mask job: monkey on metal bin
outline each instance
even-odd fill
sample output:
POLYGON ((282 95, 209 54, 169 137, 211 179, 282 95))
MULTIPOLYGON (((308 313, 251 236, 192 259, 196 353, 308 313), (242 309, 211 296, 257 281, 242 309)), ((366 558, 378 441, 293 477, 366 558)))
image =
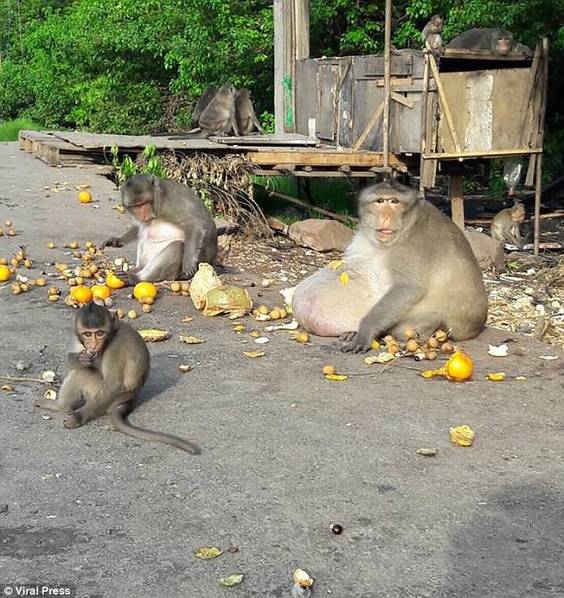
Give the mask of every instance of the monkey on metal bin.
POLYGON ((497 28, 475 28, 462 33, 449 42, 447 48, 474 50, 487 50, 500 56, 509 56, 513 54, 523 54, 528 57, 532 56, 529 48, 515 41, 511 32, 497 28))
POLYGON ((121 247, 137 238, 137 266, 128 272, 128 281, 131 285, 141 280, 150 281, 175 280, 184 278, 189 279, 194 275, 200 263, 214 263, 217 256, 217 240, 218 232, 214 221, 209 211, 193 189, 174 181, 141 174, 132 176, 122 185, 121 194, 123 205, 133 220, 133 225, 120 237, 112 237, 103 242, 101 246, 121 247))
POLYGON ((193 454, 201 453, 197 446, 187 441, 169 434, 136 428, 125 420, 133 408, 136 397, 148 378, 150 367, 150 357, 144 339, 128 324, 118 320, 104 307, 91 303, 76 312, 74 338, 67 360, 68 373, 63 383, 57 400, 39 399, 34 402, 35 406, 64 413, 63 423, 66 428, 80 427, 93 419, 107 414, 118 431, 138 439, 164 443, 193 454))
POLYGON ((443 18, 437 14, 432 16, 428 23, 424 27, 421 34, 422 40, 425 47, 429 47, 434 56, 439 57, 442 52, 443 47, 441 34, 443 27, 443 18))
POLYGON ((395 182, 384 182, 366 188, 359 197, 360 224, 354 239, 345 251, 343 268, 348 276, 343 284, 340 271, 327 268, 320 270, 300 283, 293 296, 292 305, 295 318, 307 330, 316 335, 341 337, 343 351, 362 352, 369 350, 372 340, 387 333, 401 336, 405 329, 411 328, 426 336, 440 328, 448 329, 453 339, 460 340, 475 337, 484 327, 487 314, 487 296, 478 263, 464 234, 448 217, 423 198, 420 192, 395 182))
POLYGON ((525 220, 525 209, 523 203, 517 203, 513 206, 499 211, 494 217, 491 224, 491 234, 492 238, 501 243, 509 243, 521 248, 523 245, 523 240, 521 235, 520 226, 525 220))

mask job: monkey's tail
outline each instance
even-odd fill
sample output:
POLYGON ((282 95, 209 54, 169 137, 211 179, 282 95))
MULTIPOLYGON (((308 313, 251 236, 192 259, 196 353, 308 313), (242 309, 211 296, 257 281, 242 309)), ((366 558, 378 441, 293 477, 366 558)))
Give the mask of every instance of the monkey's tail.
POLYGON ((175 436, 166 433, 153 431, 139 428, 129 423, 126 419, 129 412, 129 408, 126 402, 115 406, 111 411, 110 415, 112 423, 115 429, 125 434, 138 439, 163 443, 187 452, 194 455, 200 454, 201 450, 198 446, 190 442, 175 436))

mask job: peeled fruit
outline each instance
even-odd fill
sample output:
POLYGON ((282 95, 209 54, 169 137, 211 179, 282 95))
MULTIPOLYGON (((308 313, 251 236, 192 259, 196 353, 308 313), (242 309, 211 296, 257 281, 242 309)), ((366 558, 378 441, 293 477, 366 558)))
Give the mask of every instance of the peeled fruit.
POLYGON ((154 299, 157 294, 157 288, 153 283, 149 282, 140 282, 135 285, 133 292, 133 296, 140 301, 144 299, 149 297, 154 299))
POLYGON ((309 335, 305 332, 300 332, 295 336, 295 340, 299 343, 307 343, 309 340, 309 335))
POLYGON ((223 285, 214 269, 210 264, 204 263, 200 263, 198 269, 191 282, 189 292, 192 301, 196 309, 200 310, 204 309, 209 291, 223 285))
POLYGON ((0 265, 7 265, 8 263, 7 259, 5 258, 0 258, 0 265))
POLYGON ((127 317, 130 319, 136 319, 138 315, 135 310, 130 310, 129 312, 128 310, 127 317))
POLYGON ((45 278, 44 278, 41 277, 36 280, 36 285, 40 287, 42 287, 46 286, 47 282, 45 278))
POLYGON ((439 341, 434 337, 430 337, 427 342, 428 347, 432 349, 438 348, 439 344, 439 341))
POLYGON ((60 290, 57 287, 53 286, 49 288, 48 293, 50 296, 54 295, 58 295, 57 296, 60 294, 60 290))
POLYGON ((111 294, 111 291, 109 287, 104 285, 93 285, 91 288, 92 294, 94 299, 100 299, 104 300, 109 298, 111 294))
POLYGON ((15 236, 16 234, 15 230, 11 228, 7 230, 6 233, 9 236, 15 236))
POLYGON ((90 192, 86 191, 81 191, 78 196, 79 201, 86 204, 91 202, 92 200, 92 196, 90 192))
POLYGON ((325 365, 322 370, 323 374, 326 375, 334 375, 336 372, 336 368, 332 365, 325 365))
POLYGON ((475 432, 467 425, 461 425, 450 428, 450 439, 455 445, 467 447, 472 445, 474 440, 475 432))
POLYGON ((110 289, 118 289, 123 288, 126 284, 126 283, 114 274, 111 272, 107 274, 107 275, 105 283, 110 289))
POLYGON ((76 301, 81 304, 85 304, 90 302, 93 298, 93 293, 90 288, 83 285, 79 285, 73 287, 70 292, 70 296, 76 301))
POLYGON ((419 347, 417 342, 414 338, 410 338, 406 343, 406 347, 407 351, 412 352, 416 352, 419 347))
POLYGON ((179 293, 182 289, 181 284, 177 282, 172 282, 170 286, 171 291, 175 293, 179 293))
POLYGON ((120 308, 119 307, 116 311, 116 315, 118 319, 122 319, 124 316, 125 315, 123 310, 120 308))
POLYGON ((445 353, 452 353, 454 350, 454 346, 449 342, 444 342, 441 347, 441 351, 445 353))
POLYGON ((450 379, 456 381, 463 381, 467 380, 472 376, 473 370, 473 362, 470 356, 461 351, 456 351, 450 358, 445 365, 447 376, 450 379))
POLYGON ((70 248, 73 249, 77 249, 79 246, 78 242, 74 241, 73 241, 68 244, 69 249, 70 248))
POLYGON ((152 310, 153 309, 151 305, 147 304, 143 304, 142 307, 142 311, 145 313, 150 313, 152 310))
POLYGON ((404 331, 404 334, 407 339, 413 339, 416 337, 416 333, 414 329, 410 328, 406 328, 404 331))
POLYGON ((54 249, 56 246, 54 242, 49 242, 47 245, 49 249, 54 249))
POLYGON ((141 303, 144 305, 149 305, 149 306, 154 304, 155 300, 153 297, 147 296, 149 297, 143 297, 140 299, 140 303, 141 303))
POLYGON ((12 225, 12 221, 10 220, 6 220, 4 223, 6 227, 11 227, 12 225))
POLYGON ((0 265, 0 282, 4 282, 10 279, 11 275, 11 273, 9 269, 6 265, 0 265))

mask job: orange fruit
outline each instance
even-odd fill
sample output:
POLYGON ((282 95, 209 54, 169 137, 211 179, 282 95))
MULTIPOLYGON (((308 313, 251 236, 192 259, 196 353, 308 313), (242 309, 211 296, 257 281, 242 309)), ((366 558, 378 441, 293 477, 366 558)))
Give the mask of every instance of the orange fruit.
POLYGON ((77 285, 79 286, 72 287, 70 291, 70 296, 76 301, 81 304, 85 304, 90 302, 93 298, 92 290, 88 287, 83 285, 77 285))
POLYGON ((100 299, 104 300, 109 298, 111 294, 111 291, 109 287, 105 285, 98 285, 98 284, 91 287, 92 294, 94 299, 100 299))
POLYGON ((146 298, 155 298, 157 294, 157 290, 156 286, 152 283, 143 281, 136 284, 133 291, 133 296, 140 301, 146 298))
POLYGON ((107 274, 105 285, 111 289, 119 289, 124 287, 126 283, 114 274, 111 272, 107 274))
POLYGON ((4 282, 10 279, 11 275, 10 269, 5 265, 0 265, 0 282, 4 282))
POLYGON ((463 381, 467 380, 472 376, 474 364, 470 356, 462 351, 456 351, 446 363, 447 378, 457 381, 463 381))
POLYGON ((92 200, 92 196, 90 192, 86 191, 81 191, 78 196, 79 201, 86 204, 91 202, 92 200))

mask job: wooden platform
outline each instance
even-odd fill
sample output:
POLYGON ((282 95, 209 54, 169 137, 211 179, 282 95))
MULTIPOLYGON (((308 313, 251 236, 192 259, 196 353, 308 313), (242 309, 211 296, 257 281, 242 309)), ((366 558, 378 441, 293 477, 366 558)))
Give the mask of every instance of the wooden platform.
POLYGON ((297 134, 280 136, 256 135, 244 137, 234 137, 210 138, 178 136, 145 136, 111 135, 66 131, 39 131, 22 130, 19 134, 20 149, 31 153, 51 166, 64 167, 85 164, 111 164, 111 148, 117 146, 121 155, 128 154, 134 159, 147 145, 154 145, 158 153, 173 150, 178 153, 189 154, 207 153, 222 156, 242 154, 257 166, 257 176, 274 176, 281 175, 339 177, 371 177, 391 169, 406 171, 407 165, 396 156, 390 153, 388 170, 383 167, 383 154, 376 152, 339 148, 329 145, 323 145, 316 140, 297 134))

